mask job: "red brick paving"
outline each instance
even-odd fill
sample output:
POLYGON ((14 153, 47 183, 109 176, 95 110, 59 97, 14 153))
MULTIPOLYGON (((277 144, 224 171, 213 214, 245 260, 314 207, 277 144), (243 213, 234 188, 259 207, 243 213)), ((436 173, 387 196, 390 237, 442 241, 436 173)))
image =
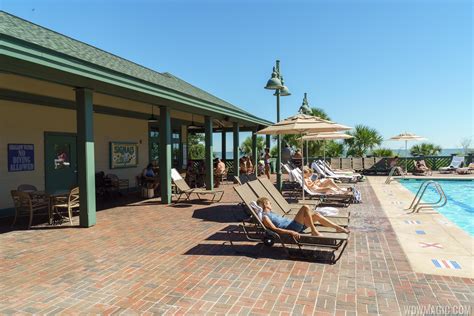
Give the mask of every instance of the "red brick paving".
POLYGON ((334 265, 287 259, 280 248, 265 248, 259 257, 255 257, 257 247, 252 244, 240 243, 240 247, 245 253, 236 253, 228 244, 222 245, 227 240, 226 229, 236 224, 243 214, 231 185, 226 185, 226 194, 222 203, 213 205, 181 203, 177 205, 163 206, 154 202, 110 208, 97 213, 97 226, 90 228, 36 226, 30 230, 10 230, 5 225, 0 236, 0 314, 20 313, 43 314, 47 313, 160 314, 325 315, 405 314, 405 307, 416 305, 468 305, 473 303, 474 280, 421 274, 412 271, 392 229, 369 185, 362 182, 359 186, 365 202, 359 205, 352 205, 351 240, 340 261, 334 265))

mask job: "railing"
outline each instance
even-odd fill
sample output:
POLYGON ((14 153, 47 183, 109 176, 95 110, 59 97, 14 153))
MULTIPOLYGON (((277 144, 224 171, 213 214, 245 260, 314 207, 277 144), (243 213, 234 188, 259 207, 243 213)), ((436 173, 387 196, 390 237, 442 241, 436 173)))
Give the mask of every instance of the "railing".
MULTIPOLYGON (((358 171, 366 170, 372 168, 391 170, 390 166, 390 162, 394 157, 375 157, 353 158, 343 158, 339 157, 335 158, 326 157, 326 161, 331 164, 331 167, 335 169, 354 169, 358 171)), ((453 155, 449 156, 400 157, 396 166, 402 167, 403 169, 408 168, 408 172, 414 171, 414 161, 424 159, 427 166, 432 170, 437 170, 442 167, 448 167, 452 159, 453 155)), ((230 174, 234 174, 234 163, 232 159, 224 160, 230 174)), ((474 161, 473 160, 472 153, 465 157, 465 166, 474 161)), ((305 162, 310 163, 315 160, 323 160, 323 157, 311 157, 309 158, 305 158, 305 162)), ((274 172, 276 159, 271 157, 272 169, 274 172)), ((193 160, 196 167, 205 160, 193 160)))
POLYGON ((432 180, 428 180, 423 182, 417 192, 411 204, 406 210, 412 210, 408 213, 418 213, 421 209, 432 208, 438 208, 442 207, 447 204, 447 199, 445 194, 441 186, 438 182, 432 180), (436 190, 439 195, 439 199, 435 202, 422 203, 422 198, 426 191, 430 185, 436 190))
POLYGON ((385 182, 385 184, 390 184, 390 183, 393 179, 393 175, 398 168, 399 167, 392 167, 387 178, 385 182))

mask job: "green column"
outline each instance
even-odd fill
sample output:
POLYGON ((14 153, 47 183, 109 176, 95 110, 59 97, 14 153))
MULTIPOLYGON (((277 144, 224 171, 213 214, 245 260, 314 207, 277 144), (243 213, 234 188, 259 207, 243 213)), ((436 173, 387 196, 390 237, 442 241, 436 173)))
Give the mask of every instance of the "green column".
POLYGON ((212 190, 214 186, 214 178, 213 171, 214 173, 213 164, 213 133, 212 118, 208 116, 205 116, 205 121, 204 125, 205 129, 205 155, 206 185, 206 189, 212 190))
POLYGON ((80 227, 90 227, 96 225, 96 212, 95 167, 94 143, 93 120, 93 90, 85 88, 76 88, 76 95, 77 144, 78 166, 78 178, 80 194, 80 227))
POLYGON ((258 160, 257 143, 257 137, 256 130, 253 130, 252 133, 252 161, 254 168, 254 173, 257 174, 257 164, 258 160))
POLYGON ((234 122, 233 125, 233 164, 234 176, 239 176, 239 130, 239 126, 237 122, 234 122))
POLYGON ((171 126, 170 111, 168 107, 164 106, 160 106, 159 127, 160 128, 159 133, 160 140, 159 145, 159 164, 160 176, 161 198, 161 204, 170 204, 172 196, 171 187, 171 126))
POLYGON ((224 129, 221 134, 222 139, 221 142, 221 149, 222 153, 221 156, 222 156, 221 158, 224 162, 226 159, 226 132, 224 129))

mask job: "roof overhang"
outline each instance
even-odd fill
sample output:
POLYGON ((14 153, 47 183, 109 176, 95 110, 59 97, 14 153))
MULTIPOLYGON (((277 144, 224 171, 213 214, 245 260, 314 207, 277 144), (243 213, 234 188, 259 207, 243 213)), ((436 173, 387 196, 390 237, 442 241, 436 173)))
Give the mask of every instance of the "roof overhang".
POLYGON ((0 40, 0 67, 1 71, 75 87, 85 87, 101 93, 155 105, 169 106, 172 110, 194 113, 202 115, 208 115, 214 118, 238 123, 244 126, 267 126, 274 123, 254 116, 245 111, 226 108, 210 102, 128 75, 88 62, 3 34, 0 40))

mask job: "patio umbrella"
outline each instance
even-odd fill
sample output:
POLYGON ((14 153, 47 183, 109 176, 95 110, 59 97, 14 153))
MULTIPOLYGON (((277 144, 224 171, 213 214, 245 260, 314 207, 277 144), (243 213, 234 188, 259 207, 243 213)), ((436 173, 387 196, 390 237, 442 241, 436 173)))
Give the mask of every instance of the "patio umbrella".
MULTIPOLYGON (((301 138, 302 156, 303 154, 303 140, 302 138, 303 134, 311 133, 332 132, 342 131, 351 129, 351 127, 346 126, 315 116, 303 114, 299 114, 292 116, 265 128, 257 132, 257 134, 283 135, 286 134, 300 134, 301 138)), ((304 201, 304 177, 302 177, 302 195, 304 201)), ((302 157, 302 161, 304 161, 304 157, 302 157)), ((276 167, 280 169, 280 166, 276 167)))
POLYGON ((327 132, 323 133, 313 133, 307 134, 301 138, 306 141, 313 140, 321 140, 325 141, 323 143, 324 159, 325 161, 325 142, 326 140, 347 139, 354 138, 354 136, 343 133, 331 132, 327 132))
POLYGON ((405 172, 407 172, 408 167, 408 163, 407 154, 408 156, 407 147, 407 143, 408 141, 412 141, 425 140, 426 138, 411 133, 406 132, 392 137, 388 140, 403 141, 404 139, 405 143, 405 166, 406 164, 405 172))

